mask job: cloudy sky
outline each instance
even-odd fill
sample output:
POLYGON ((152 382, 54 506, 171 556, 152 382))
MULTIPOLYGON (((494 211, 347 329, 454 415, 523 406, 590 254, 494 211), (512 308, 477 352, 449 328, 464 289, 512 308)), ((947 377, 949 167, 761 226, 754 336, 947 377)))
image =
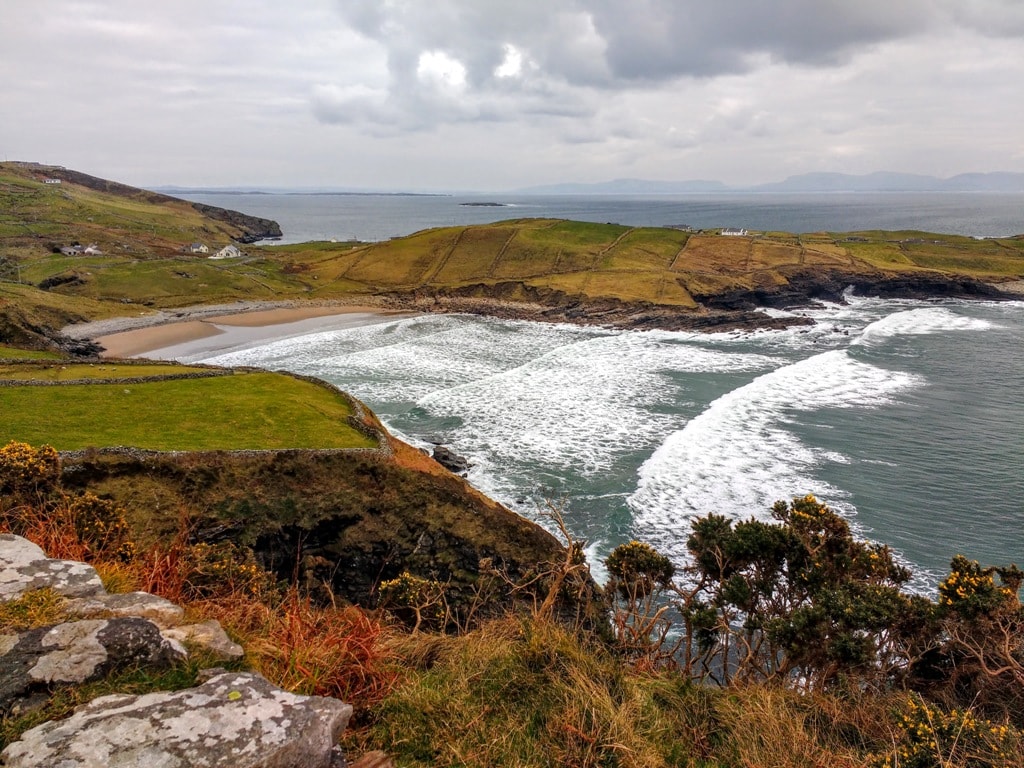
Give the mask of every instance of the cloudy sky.
POLYGON ((1024 171, 1024 0, 405 0, 3 0, 0 9, 0 158, 56 163, 133 184, 335 186, 389 189, 502 189, 564 181, 599 181, 626 177, 669 180, 716 179, 735 184, 766 182, 816 170, 863 174, 883 169, 946 176, 972 171, 1024 171))

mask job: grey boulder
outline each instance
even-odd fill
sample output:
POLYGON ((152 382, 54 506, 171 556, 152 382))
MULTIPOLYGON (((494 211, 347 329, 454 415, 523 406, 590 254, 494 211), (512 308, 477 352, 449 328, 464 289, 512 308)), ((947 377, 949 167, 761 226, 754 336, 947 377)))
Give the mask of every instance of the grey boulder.
POLYGON ((56 685, 78 684, 100 678, 111 672, 139 665, 159 667, 168 665, 182 658, 172 643, 162 637, 156 625, 141 618, 117 618, 106 620, 85 620, 36 629, 17 634, 0 636, 0 711, 11 710, 20 700, 56 685))
POLYGON ((41 548, 24 538, 9 534, 0 534, 0 602, 6 602, 17 598, 29 591, 36 589, 49 588, 67 597, 88 597, 105 593, 101 580, 94 568, 84 563, 47 558, 41 548))
POLYGON ((140 696, 117 695, 98 698, 77 710, 70 718, 37 726, 0 753, 0 763, 7 768, 50 766, 57 768, 211 768, 218 765, 233 768, 329 768, 332 760, 332 748, 350 719, 352 707, 334 699, 300 696, 282 691, 258 675, 226 672, 198 687, 171 693, 153 693, 140 696))

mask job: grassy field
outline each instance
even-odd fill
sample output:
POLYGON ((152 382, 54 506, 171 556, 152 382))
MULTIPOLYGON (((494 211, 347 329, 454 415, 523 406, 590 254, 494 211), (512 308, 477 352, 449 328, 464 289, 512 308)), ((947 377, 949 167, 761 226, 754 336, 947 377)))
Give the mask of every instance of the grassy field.
POLYGON ((0 360, 51 360, 62 359, 59 353, 41 350, 33 350, 23 349, 16 347, 0 345, 0 360))
POLYGON ((508 295, 525 299, 533 291, 560 291, 578 300, 613 299, 691 309, 714 294, 785 285, 793 274, 819 270, 844 272, 850 276, 927 273, 957 274, 994 282, 1024 278, 1024 237, 988 240, 911 231, 796 234, 777 232, 753 233, 747 237, 721 237, 716 230, 694 233, 668 228, 645 228, 544 219, 518 219, 477 226, 436 228, 380 243, 310 243, 282 246, 245 246, 245 257, 218 262, 181 252, 184 245, 198 240, 215 249, 239 233, 228 224, 203 217, 190 204, 161 201, 140 190, 114 193, 70 183, 43 185, 39 171, 0 162, 0 312, 6 298, 43 316, 61 315, 68 322, 186 305, 244 300, 336 300, 369 294, 456 290, 471 287, 478 294, 501 282, 522 284, 508 295), (56 246, 97 242, 103 254, 71 256, 53 252, 56 246))
POLYGON ((5 415, 0 426, 0 444, 12 440, 52 445, 60 451, 91 447, 128 446, 157 450, 329 449, 376 447, 376 442, 348 424, 353 411, 344 397, 328 388, 280 374, 257 372, 237 372, 211 378, 148 381, 144 383, 126 383, 124 378, 182 373, 184 367, 152 365, 126 366, 30 366, 0 365, 0 379, 54 381, 96 378, 98 383, 0 387, 0 411, 5 415))

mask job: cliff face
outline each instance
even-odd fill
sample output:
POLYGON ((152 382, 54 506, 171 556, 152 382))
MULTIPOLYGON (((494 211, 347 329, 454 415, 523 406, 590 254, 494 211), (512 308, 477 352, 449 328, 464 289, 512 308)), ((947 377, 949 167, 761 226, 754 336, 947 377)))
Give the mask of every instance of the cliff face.
POLYGON ((278 223, 275 221, 245 214, 232 210, 204 204, 192 202, 192 207, 204 215, 215 220, 223 222, 242 230, 243 234, 235 239, 242 243, 253 243, 263 239, 274 239, 281 238, 283 234, 278 223))
MULTIPOLYGON (((127 507, 135 529, 159 537, 172 536, 180 524, 180 509, 192 511, 193 540, 213 543, 227 540, 253 548, 259 563, 285 580, 311 586, 329 585, 335 594, 364 607, 376 606, 378 585, 405 572, 444 585, 448 605, 460 617, 485 595, 482 614, 503 612, 520 600, 534 600, 529 590, 513 598, 508 584, 524 581, 565 559, 565 549, 545 530, 477 493, 460 478, 439 468, 434 473, 411 468, 380 452, 274 452, 178 454, 92 453, 81 459, 65 460, 65 486, 85 488, 113 498, 127 507)), ((565 608, 599 621, 596 589, 592 584, 583 598, 565 608)))

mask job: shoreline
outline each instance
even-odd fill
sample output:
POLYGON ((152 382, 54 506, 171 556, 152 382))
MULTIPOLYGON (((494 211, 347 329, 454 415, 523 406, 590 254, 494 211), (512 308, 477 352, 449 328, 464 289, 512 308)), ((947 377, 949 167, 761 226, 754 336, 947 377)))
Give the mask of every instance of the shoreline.
POLYGON ((824 299, 842 303, 842 290, 856 286, 863 295, 1002 300, 1019 300, 1024 294, 1024 280, 990 284, 969 279, 922 280, 864 279, 857 281, 833 278, 812 285, 790 285, 790 295, 775 297, 783 301, 772 302, 740 292, 715 306, 692 309, 610 299, 581 301, 555 291, 528 288, 516 282, 491 286, 468 286, 459 291, 426 292, 403 296, 354 295, 350 301, 259 300, 166 309, 66 326, 60 333, 71 340, 94 342, 104 347, 99 357, 134 357, 173 349, 175 354, 212 353, 219 349, 319 331, 373 324, 397 317, 452 313, 488 316, 501 319, 605 326, 622 329, 715 332, 782 328, 813 323, 804 316, 774 317, 762 312, 767 306, 780 305, 792 310, 813 305, 824 299), (508 296, 505 289, 525 288, 526 296, 508 296))
POLYGON ((115 318, 67 326, 61 332, 72 339, 91 341, 105 348, 99 356, 103 358, 145 357, 150 353, 174 350, 177 355, 195 354, 257 341, 262 342, 315 331, 374 324, 398 318, 416 316, 419 312, 381 306, 368 297, 362 297, 359 304, 252 301, 218 305, 199 305, 160 311, 140 316, 115 318))

